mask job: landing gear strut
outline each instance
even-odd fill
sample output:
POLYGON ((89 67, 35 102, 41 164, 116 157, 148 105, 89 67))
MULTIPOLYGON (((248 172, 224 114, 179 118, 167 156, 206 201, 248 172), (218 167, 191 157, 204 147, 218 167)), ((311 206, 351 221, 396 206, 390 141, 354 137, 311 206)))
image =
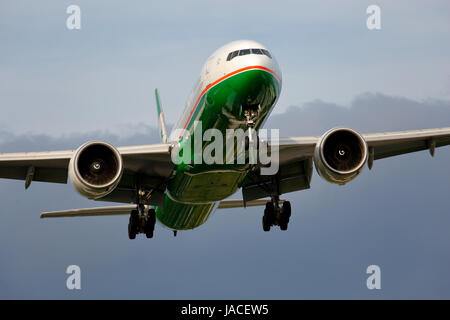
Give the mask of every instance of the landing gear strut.
POLYGON ((277 225, 284 231, 287 230, 289 221, 291 214, 291 206, 289 201, 285 201, 280 209, 278 197, 274 197, 271 202, 267 202, 262 220, 263 229, 265 232, 270 231, 271 227, 277 225))
POLYGON ((246 138, 246 149, 247 151, 249 143, 254 143, 254 140, 259 138, 258 137, 257 135, 254 131, 255 124, 255 120, 258 116, 260 112, 261 108, 259 104, 256 108, 245 108, 243 109, 245 118, 246 118, 246 125, 249 130, 249 134, 246 138))

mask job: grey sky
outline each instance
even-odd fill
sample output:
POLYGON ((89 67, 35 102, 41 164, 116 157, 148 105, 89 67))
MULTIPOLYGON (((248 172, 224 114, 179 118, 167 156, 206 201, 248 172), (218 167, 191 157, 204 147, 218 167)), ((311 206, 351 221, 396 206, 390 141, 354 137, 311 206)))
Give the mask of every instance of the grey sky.
MULTIPOLYGON (((364 132, 442 127, 450 125, 449 3, 445 1, 376 2, 382 7, 382 31, 370 32, 365 28, 365 9, 371 1, 282 2, 191 1, 184 8, 181 3, 136 1, 131 3, 108 1, 2 1, 0 5, 0 103, 3 113, 0 123, 0 152, 49 150, 73 148, 90 139, 102 139, 118 145, 158 142, 153 87, 159 86, 167 118, 174 123, 207 56, 224 43, 241 38, 255 39, 269 46, 278 59, 283 72, 283 92, 275 113, 266 126, 281 129, 281 135, 317 135, 334 126, 345 125, 364 132), (65 8, 74 2, 82 8, 82 31, 65 30, 65 8)), ((359 178, 343 187, 328 184, 314 172, 311 190, 285 195, 293 204, 293 215, 287 233, 276 230, 264 234, 261 224, 262 208, 218 211, 205 225, 194 231, 180 232, 177 238, 158 225, 154 239, 127 240, 127 217, 39 220, 39 212, 102 205, 82 198, 69 186, 35 183, 25 192, 23 182, 0 180, 0 298, 287 298, 450 298, 449 206, 450 174, 450 147, 437 149, 434 159, 425 151, 374 162, 374 170, 364 170, 359 178), (369 291, 365 286, 366 266, 379 264, 382 271, 382 291, 369 291), (67 291, 65 268, 77 263, 82 269, 82 291, 67 291)))

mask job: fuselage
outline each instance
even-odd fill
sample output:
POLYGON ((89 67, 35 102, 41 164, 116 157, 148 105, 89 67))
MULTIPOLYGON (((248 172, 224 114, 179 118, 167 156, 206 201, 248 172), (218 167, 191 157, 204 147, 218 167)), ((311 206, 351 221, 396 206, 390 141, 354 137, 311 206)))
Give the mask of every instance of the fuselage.
MULTIPOLYGON (((175 125, 169 138, 172 143, 178 143, 182 146, 192 146, 191 152, 192 162, 178 164, 167 188, 163 205, 156 208, 157 219, 164 225, 175 230, 193 229, 203 224, 217 207, 220 201, 235 193, 240 187, 252 165, 247 163, 243 164, 215 164, 195 163, 194 159, 196 150, 192 141, 200 132, 202 136, 207 129, 218 129, 225 138, 227 129, 238 129, 247 130, 246 113, 250 110, 258 110, 257 115, 254 120, 254 129, 257 130, 262 127, 273 108, 280 94, 282 81, 280 68, 274 57, 266 47, 254 41, 243 40, 229 43, 215 51, 208 59, 204 65, 179 120, 175 125)), ((202 151, 212 142, 201 140, 202 151)))

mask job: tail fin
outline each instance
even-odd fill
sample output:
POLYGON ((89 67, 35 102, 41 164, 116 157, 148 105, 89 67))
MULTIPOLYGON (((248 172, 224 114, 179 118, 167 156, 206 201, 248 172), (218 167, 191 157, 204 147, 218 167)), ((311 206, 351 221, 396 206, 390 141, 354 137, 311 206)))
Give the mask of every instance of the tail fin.
POLYGON ((158 89, 156 87, 155 92, 156 104, 157 108, 159 124, 160 132, 161 139, 162 143, 166 143, 168 139, 166 126, 163 112, 161 106, 158 89))

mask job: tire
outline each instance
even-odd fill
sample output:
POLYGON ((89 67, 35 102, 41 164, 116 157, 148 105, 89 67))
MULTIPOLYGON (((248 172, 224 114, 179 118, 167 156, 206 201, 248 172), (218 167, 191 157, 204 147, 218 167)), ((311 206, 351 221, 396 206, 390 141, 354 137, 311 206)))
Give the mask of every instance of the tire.
POLYGON ((145 225, 144 231, 147 238, 152 238, 154 233, 154 221, 153 223, 150 217, 147 221, 145 225))
POLYGON ((145 233, 147 238, 152 238, 154 233, 154 229, 156 221, 156 214, 154 209, 149 209, 148 216, 145 227, 145 233))
POLYGON ((152 230, 146 230, 145 234, 147 238, 153 238, 154 231, 152 230))
POLYGON ((132 240, 136 238, 136 233, 131 223, 129 223, 128 226, 128 235, 130 240, 132 240))
POLYGON ((288 218, 289 219, 291 215, 291 205, 289 201, 285 201, 282 206, 282 215, 288 218))
POLYGON ((268 219, 266 215, 264 215, 262 221, 263 226, 263 230, 266 232, 270 231, 271 226, 269 222, 268 224, 268 220, 267 222, 268 219))
POLYGON ((274 207, 272 203, 273 202, 267 202, 265 206, 265 211, 270 211, 268 210, 274 211, 274 207))
POLYGON ((275 219, 275 209, 272 203, 273 202, 267 202, 266 205, 264 212, 264 216, 265 216, 270 227, 271 224, 272 225, 275 219))
POLYGON ((139 228, 139 216, 137 210, 132 210, 129 221, 132 228, 134 229, 135 233, 137 233, 139 228))
POLYGON ((287 230, 289 221, 291 214, 291 206, 289 201, 285 201, 283 204, 281 211, 280 221, 279 226, 280 224, 280 229, 284 231, 287 230))
POLYGON ((156 214, 154 209, 149 209, 148 214, 148 222, 149 220, 152 224, 154 226, 156 222, 156 214))

